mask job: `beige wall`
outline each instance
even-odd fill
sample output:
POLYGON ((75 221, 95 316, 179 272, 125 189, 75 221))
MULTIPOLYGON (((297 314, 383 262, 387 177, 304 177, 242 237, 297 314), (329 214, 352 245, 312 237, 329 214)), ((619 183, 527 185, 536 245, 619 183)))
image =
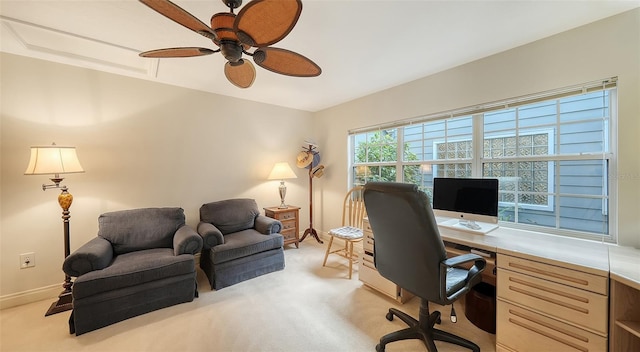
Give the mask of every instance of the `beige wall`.
MULTIPOLYGON (((41 184, 50 183, 46 176, 24 176, 31 145, 74 145, 86 173, 68 175, 63 182, 74 196, 70 219, 71 249, 75 249, 97 234, 97 216, 103 212, 138 207, 180 206, 185 209, 188 225, 197 225, 200 204, 232 197, 256 198, 259 207, 279 205, 278 181, 266 181, 273 163, 284 160, 290 161, 299 178, 287 181, 288 189, 287 202, 293 204, 308 204, 307 177, 304 171, 295 167, 294 160, 304 141, 311 134, 311 113, 231 98, 7 54, 1 54, 1 193, 0 298, 20 299, 20 295, 54 297, 62 290, 63 230, 61 210, 57 202, 58 190, 41 191, 41 184), (19 253, 36 252, 36 268, 19 269, 19 253)), ((305 211, 302 219, 309 219, 305 211)))
MULTIPOLYGON (((347 130, 441 112, 574 85, 615 76, 619 76, 619 127, 617 140, 619 149, 618 165, 611 175, 618 179, 618 197, 619 243, 640 248, 640 98, 640 9, 631 11, 511 50, 328 109, 314 115, 314 124, 327 165, 327 176, 318 183, 318 213, 324 214, 318 227, 326 229, 340 225, 340 215, 332 209, 340 202, 348 186, 347 171, 347 130)), ((394 63, 389 64, 389 74, 393 74, 394 63)))

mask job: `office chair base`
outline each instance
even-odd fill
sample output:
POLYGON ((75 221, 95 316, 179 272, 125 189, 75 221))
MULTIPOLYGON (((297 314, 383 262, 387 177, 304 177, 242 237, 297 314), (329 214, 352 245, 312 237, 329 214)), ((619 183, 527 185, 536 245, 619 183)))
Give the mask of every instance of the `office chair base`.
POLYGON ((438 310, 430 314, 427 301, 422 298, 421 303, 419 321, 405 313, 394 308, 390 308, 385 317, 391 322, 395 315, 410 327, 386 335, 381 338, 379 343, 376 347, 376 352, 384 352, 386 344, 396 341, 410 339, 419 339, 423 341, 429 352, 438 352, 434 341, 441 341, 455 344, 469 349, 475 352, 480 352, 480 348, 475 343, 445 331, 439 330, 434 328, 435 323, 440 324, 441 320, 441 314, 438 310))

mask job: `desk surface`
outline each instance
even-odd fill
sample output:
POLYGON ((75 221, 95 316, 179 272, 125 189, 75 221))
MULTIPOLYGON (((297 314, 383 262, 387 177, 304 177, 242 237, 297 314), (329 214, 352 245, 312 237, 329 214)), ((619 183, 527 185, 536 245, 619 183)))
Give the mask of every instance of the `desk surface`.
POLYGON ((637 290, 640 290, 640 250, 628 247, 612 246, 609 249, 610 271, 610 278, 632 287, 637 290))
POLYGON ((451 228, 440 227, 441 236, 444 240, 494 252, 522 257, 533 260, 542 259, 546 262, 601 276, 608 276, 610 271, 610 256, 612 264, 612 275, 617 275, 640 286, 640 254, 640 250, 631 248, 624 250, 625 248, 598 242, 552 235, 536 232, 501 227, 484 235, 450 229, 451 228), (635 260, 635 269, 632 264, 635 260))

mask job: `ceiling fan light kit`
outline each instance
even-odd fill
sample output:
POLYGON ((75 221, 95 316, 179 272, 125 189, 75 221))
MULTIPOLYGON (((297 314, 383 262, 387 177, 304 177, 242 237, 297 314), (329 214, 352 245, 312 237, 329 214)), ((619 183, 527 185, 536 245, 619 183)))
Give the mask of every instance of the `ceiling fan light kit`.
POLYGON ((164 16, 209 39, 219 48, 214 50, 200 47, 181 47, 151 50, 140 53, 140 57, 157 58, 178 58, 208 55, 220 52, 227 61, 224 67, 225 76, 234 85, 241 88, 248 88, 253 84, 256 74, 254 66, 242 56, 249 55, 258 66, 275 73, 296 77, 314 77, 320 75, 322 70, 316 63, 301 54, 285 49, 270 47, 288 35, 297 23, 302 10, 302 0, 253 0, 243 7, 238 14, 234 14, 234 10, 242 5, 242 0, 221 0, 231 11, 213 14, 210 21, 211 28, 185 10, 168 0, 138 0, 164 16), (251 48, 256 48, 251 52, 251 48))

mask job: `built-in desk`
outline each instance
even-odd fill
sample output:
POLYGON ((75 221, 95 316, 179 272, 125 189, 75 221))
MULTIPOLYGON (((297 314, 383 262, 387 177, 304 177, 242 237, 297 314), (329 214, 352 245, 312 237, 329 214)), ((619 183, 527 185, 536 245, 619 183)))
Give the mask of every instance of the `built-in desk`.
POLYGON ((458 231, 441 226, 440 230, 443 241, 455 243, 496 253, 497 278, 496 351, 606 351, 608 335, 608 285, 609 265, 608 244, 562 237, 515 229, 499 228, 484 235, 458 231))
POLYGON ((478 249, 491 253, 496 253, 495 264, 497 268, 497 315, 496 352, 553 351, 592 351, 605 352, 640 351, 640 250, 591 241, 564 237, 523 230, 500 228, 486 234, 479 234, 440 227, 440 233, 443 241, 478 249))

